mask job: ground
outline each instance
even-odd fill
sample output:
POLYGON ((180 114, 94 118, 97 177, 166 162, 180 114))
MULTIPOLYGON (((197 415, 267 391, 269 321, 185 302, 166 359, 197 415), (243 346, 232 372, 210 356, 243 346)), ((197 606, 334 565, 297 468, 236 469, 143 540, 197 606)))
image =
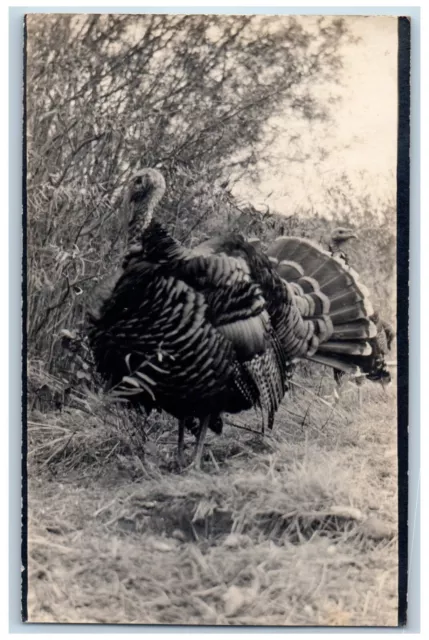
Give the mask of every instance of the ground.
MULTIPOLYGON (((58 412, 48 413, 33 409, 28 421, 28 620, 35 622, 118 623, 214 625, 397 625, 397 480, 396 389, 366 382, 359 405, 357 387, 350 382, 335 406, 324 398, 332 388, 332 376, 306 378, 306 371, 296 376, 293 396, 285 400, 277 415, 273 433, 263 436, 226 424, 223 436, 209 435, 202 471, 177 472, 174 459, 177 427, 171 419, 157 415, 145 423, 146 441, 135 431, 126 410, 107 410, 95 397, 81 396, 58 412)), ((258 417, 250 413, 230 418, 235 423, 257 431, 258 417)), ((187 452, 193 449, 193 436, 189 436, 187 452)))

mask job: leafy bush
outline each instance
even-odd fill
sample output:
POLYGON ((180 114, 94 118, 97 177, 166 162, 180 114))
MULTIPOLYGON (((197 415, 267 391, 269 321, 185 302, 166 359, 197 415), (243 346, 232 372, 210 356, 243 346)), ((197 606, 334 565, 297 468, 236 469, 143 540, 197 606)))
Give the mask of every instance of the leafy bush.
POLYGON ((313 95, 312 86, 337 78, 341 67, 340 46, 351 38, 342 19, 315 18, 305 26, 292 17, 279 21, 276 16, 84 15, 27 15, 27 237, 28 347, 30 362, 42 363, 47 375, 67 378, 72 363, 61 347, 58 331, 83 325, 88 302, 99 282, 116 271, 123 255, 127 214, 123 202, 124 186, 133 171, 144 166, 157 166, 163 171, 169 188, 157 214, 173 235, 190 246, 207 236, 233 229, 268 240, 283 232, 326 240, 333 225, 352 222, 363 229, 363 241, 352 258, 367 284, 374 290, 378 305, 390 318, 393 314, 391 273, 394 268, 394 230, 386 231, 387 205, 376 211, 366 199, 359 200, 342 184, 336 194, 326 194, 329 206, 325 216, 298 210, 287 216, 260 210, 235 198, 233 176, 237 169, 257 176, 258 159, 266 157, 270 136, 276 135, 272 116, 294 113, 307 120, 327 118, 327 108, 313 95))

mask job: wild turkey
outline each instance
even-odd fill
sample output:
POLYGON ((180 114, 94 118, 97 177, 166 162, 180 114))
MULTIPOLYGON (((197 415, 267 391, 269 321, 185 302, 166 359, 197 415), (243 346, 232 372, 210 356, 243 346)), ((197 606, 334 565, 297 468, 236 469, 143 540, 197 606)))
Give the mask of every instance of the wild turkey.
POLYGON ((337 227, 339 228, 334 229, 331 235, 329 247, 329 250, 332 256, 342 259, 347 265, 349 264, 348 259, 346 254, 343 250, 345 243, 346 243, 353 238, 357 239, 357 236, 353 229, 341 227, 337 227))
MULTIPOLYGON (((380 318, 379 312, 375 311, 371 319, 377 328, 377 336, 371 340, 372 354, 367 358, 362 358, 359 365, 362 372, 369 380, 386 384, 391 381, 391 375, 386 364, 385 357, 391 349, 392 344, 395 334, 392 326, 386 321, 380 318)), ((351 229, 342 227, 338 227, 332 232, 330 244, 329 248, 332 255, 343 260, 349 265, 348 257, 344 250, 344 246, 352 238, 358 239, 358 235, 351 229)), ((339 386, 345 373, 339 369, 334 369, 334 377, 339 386)))
POLYGON ((370 350, 367 340, 375 336, 376 329, 369 320, 372 310, 365 291, 354 272, 308 241, 298 240, 291 249, 299 268, 286 274, 276 271, 268 257, 236 234, 208 240, 194 249, 186 249, 170 236, 151 216, 164 191, 166 185, 161 174, 153 169, 146 169, 133 178, 130 189, 129 251, 124 261, 122 274, 98 313, 92 316, 89 337, 98 370, 116 394, 149 411, 156 406, 179 419, 178 460, 183 465, 184 430, 193 416, 200 424, 193 464, 200 466, 204 440, 208 428, 218 433, 222 428, 221 415, 255 408, 261 411, 262 428, 272 428, 275 413, 286 391, 295 358, 313 356, 319 351, 327 356, 332 352, 366 355, 370 350), (339 304, 343 297, 348 303, 344 311, 339 304))

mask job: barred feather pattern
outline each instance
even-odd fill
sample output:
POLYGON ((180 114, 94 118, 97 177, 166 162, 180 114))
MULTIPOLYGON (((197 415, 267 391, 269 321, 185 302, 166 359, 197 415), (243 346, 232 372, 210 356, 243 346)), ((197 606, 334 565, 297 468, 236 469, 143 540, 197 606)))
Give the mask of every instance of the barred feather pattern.
MULTIPOLYGON (((391 376, 386 363, 385 358, 390 352, 395 335, 393 328, 389 323, 380 318, 379 314, 377 311, 372 314, 371 319, 376 328, 376 335, 369 340, 370 351, 354 359, 354 364, 358 365, 358 371, 363 374, 370 380, 376 382, 390 382, 391 376)), ((341 384, 344 376, 347 372, 344 366, 350 365, 350 358, 345 357, 340 360, 339 364, 343 365, 343 369, 334 369, 334 377, 338 385, 341 384)), ((348 257, 345 252, 334 246, 330 246, 331 254, 337 259, 341 260, 344 264, 349 265, 348 257)))
POLYGON ((210 240, 191 250, 185 248, 167 233, 152 217, 151 191, 159 201, 164 181, 155 170, 146 170, 134 180, 129 202, 133 212, 129 228, 129 251, 123 262, 121 274, 111 293, 91 320, 89 338, 99 371, 107 381, 111 393, 149 411, 153 408, 163 409, 194 429, 195 419, 217 432, 222 429, 221 413, 234 413, 253 408, 262 411, 262 429, 272 428, 276 411, 286 392, 297 358, 317 356, 324 344, 329 350, 322 357, 331 357, 346 343, 351 352, 360 351, 376 330, 368 319, 370 307, 366 293, 354 272, 316 246, 301 239, 280 239, 268 257, 237 233, 210 240), (148 218, 143 210, 147 204, 148 218))
POLYGON ((296 307, 304 323, 295 318, 293 311, 288 317, 286 324, 286 340, 290 341, 287 347, 294 351, 296 356, 314 361, 348 373, 358 373, 361 362, 373 353, 377 329, 372 317, 373 311, 368 290, 362 283, 358 275, 344 260, 340 254, 334 256, 309 240, 292 237, 280 237, 267 250, 269 258, 283 281, 283 289, 287 289, 294 298, 296 307))
POLYGON ((249 267, 243 259, 224 254, 200 255, 188 251, 173 241, 157 223, 151 223, 141 250, 131 252, 124 261, 123 272, 110 297, 92 322, 90 338, 99 370, 109 382, 112 393, 133 403, 142 404, 148 410, 158 406, 180 419, 191 414, 198 417, 259 407, 266 416, 266 423, 272 427, 273 416, 285 392, 284 379, 285 366, 283 355, 269 315, 261 288, 251 277, 249 267), (150 236, 153 248, 146 242, 150 236))

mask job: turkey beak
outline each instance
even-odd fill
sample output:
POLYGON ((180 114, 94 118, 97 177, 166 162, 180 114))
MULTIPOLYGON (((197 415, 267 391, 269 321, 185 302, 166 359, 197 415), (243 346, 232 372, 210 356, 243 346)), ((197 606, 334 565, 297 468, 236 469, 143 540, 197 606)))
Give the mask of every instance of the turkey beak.
POLYGON ((134 202, 138 202, 138 201, 143 199, 146 195, 148 190, 148 186, 147 182, 144 178, 136 177, 131 186, 129 199, 130 203, 134 202))

